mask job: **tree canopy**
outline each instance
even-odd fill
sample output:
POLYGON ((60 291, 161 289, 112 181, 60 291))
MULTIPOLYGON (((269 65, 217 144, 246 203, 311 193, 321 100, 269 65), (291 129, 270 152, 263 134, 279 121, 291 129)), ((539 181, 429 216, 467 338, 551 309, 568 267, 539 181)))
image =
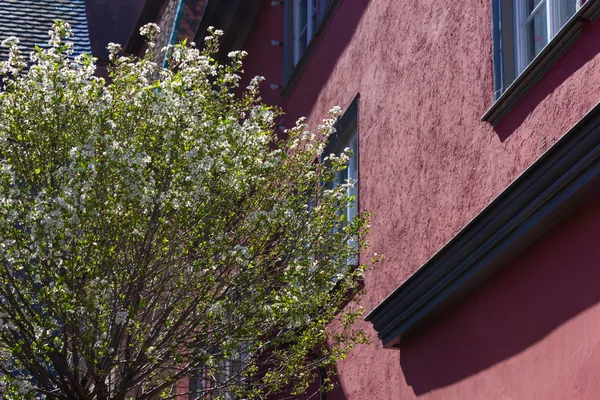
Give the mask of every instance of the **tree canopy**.
POLYGON ((48 47, 23 58, 13 37, 2 44, 10 48, 9 60, 0 63, 0 295, 0 365, 4 395, 8 398, 90 399, 169 398, 188 387, 194 394, 225 398, 262 398, 281 391, 302 392, 311 381, 313 368, 331 365, 365 336, 352 325, 363 309, 350 301, 359 290, 365 266, 349 263, 366 244, 367 214, 346 222, 344 209, 353 199, 347 194, 350 183, 334 186, 336 172, 346 168, 349 152, 322 157, 339 108, 312 134, 303 120, 282 134, 274 125, 281 112, 262 103, 259 94, 260 77, 251 80, 248 87, 239 89, 244 51, 232 51, 226 64, 215 61, 220 32, 212 29, 201 49, 185 42, 168 48, 165 67, 154 62, 156 25, 141 28, 148 41, 145 57, 122 56, 118 45, 110 44, 110 81, 95 76, 95 61, 89 54, 72 57, 71 32, 67 23, 58 23, 51 29, 48 47), (190 376, 194 385, 181 385, 190 376))

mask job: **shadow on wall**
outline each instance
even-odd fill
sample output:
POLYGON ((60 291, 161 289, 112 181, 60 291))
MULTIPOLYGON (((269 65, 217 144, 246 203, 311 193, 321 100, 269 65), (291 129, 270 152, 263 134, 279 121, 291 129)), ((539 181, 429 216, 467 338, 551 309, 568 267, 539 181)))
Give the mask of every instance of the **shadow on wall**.
MULTIPOLYGON (((443 317, 414 332, 402 344, 400 359, 401 367, 407 382, 418 395, 459 382, 525 350, 542 339, 565 322, 600 302, 600 248, 598 241, 600 230, 600 195, 596 195, 594 199, 586 204, 498 272, 474 293, 446 312, 443 317)), ((568 340, 579 340, 575 337, 568 340)))
POLYGON ((502 143, 513 133, 544 99, 557 89, 564 82, 598 54, 600 53, 600 42, 597 37, 600 37, 600 21, 593 24, 585 24, 580 38, 551 68, 549 72, 538 82, 534 86, 494 129, 502 143))

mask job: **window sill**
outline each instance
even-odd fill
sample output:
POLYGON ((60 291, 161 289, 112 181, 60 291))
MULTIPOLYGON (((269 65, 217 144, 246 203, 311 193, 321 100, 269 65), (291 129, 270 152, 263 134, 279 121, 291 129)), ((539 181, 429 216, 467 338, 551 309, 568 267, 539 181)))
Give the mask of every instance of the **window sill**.
POLYGON ((287 97, 291 92, 300 76, 306 67, 317 46, 318 40, 322 36, 328 25, 335 11, 338 7, 341 1, 342 0, 334 0, 324 16, 310 41, 299 60, 293 68, 288 78, 284 81, 283 86, 279 94, 282 97, 287 97))
POLYGON ((492 105, 481 118, 481 120, 496 126, 517 104, 573 44, 579 38, 583 24, 586 22, 593 22, 600 14, 600 0, 588 0, 580 9, 565 25, 560 31, 530 64, 513 82, 492 105))

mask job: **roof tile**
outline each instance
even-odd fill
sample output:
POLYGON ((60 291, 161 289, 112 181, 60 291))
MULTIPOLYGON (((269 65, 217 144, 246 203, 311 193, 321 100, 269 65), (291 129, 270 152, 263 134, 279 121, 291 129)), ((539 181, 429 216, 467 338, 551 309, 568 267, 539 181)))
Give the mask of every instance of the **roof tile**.
MULTIPOLYGON (((26 54, 34 50, 35 45, 46 48, 49 37, 48 32, 55 20, 64 20, 70 24, 74 35, 70 40, 74 42, 75 54, 85 53, 91 53, 89 34, 84 0, 0 0, 0 41, 12 36, 20 38, 20 48, 26 54)), ((7 49, 0 47, 0 58, 4 59, 7 55, 7 49)))

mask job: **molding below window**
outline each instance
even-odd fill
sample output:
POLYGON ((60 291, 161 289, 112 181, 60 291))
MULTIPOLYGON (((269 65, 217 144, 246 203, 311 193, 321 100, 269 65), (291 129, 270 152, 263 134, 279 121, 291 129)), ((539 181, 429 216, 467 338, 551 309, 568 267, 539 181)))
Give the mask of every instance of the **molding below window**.
MULTIPOLYGON (((318 39, 322 36, 328 25, 335 11, 341 2, 341 0, 333 0, 332 3, 322 19, 318 24, 318 26, 296 65, 291 66, 292 70, 288 77, 283 83, 282 88, 279 93, 281 97, 287 97, 293 89, 297 81, 307 65, 318 44, 318 39)), ((287 46, 294 46, 290 42, 287 46)), ((288 60, 284 60, 284 64, 289 62, 288 60)))
POLYGON ((578 123, 507 188, 428 261, 367 315, 365 319, 372 323, 385 348, 400 347, 401 339, 447 306, 455 303, 479 285, 493 273, 547 232, 570 213, 593 195, 597 194, 600 187, 600 102, 578 123))
POLYGON ((505 115, 513 109, 516 105, 546 73, 574 43, 580 36, 582 27, 585 22, 594 22, 600 14, 600 0, 588 0, 566 24, 561 29, 557 34, 545 47, 540 53, 499 97, 485 113, 481 118, 482 121, 488 122, 495 126, 500 122, 505 115))

